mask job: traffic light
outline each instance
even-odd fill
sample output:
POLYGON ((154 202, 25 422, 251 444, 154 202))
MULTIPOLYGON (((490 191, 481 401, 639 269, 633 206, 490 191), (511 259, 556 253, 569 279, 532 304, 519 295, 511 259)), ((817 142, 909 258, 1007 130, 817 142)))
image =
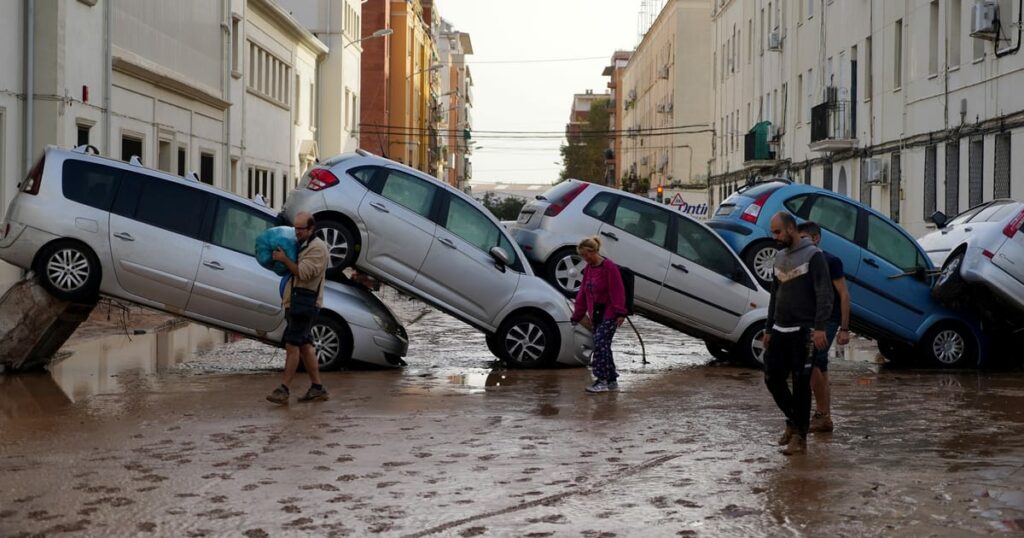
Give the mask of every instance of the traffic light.
POLYGON ((656 189, 656 198, 657 202, 661 203, 663 202, 664 194, 664 188, 662 185, 658 185, 656 189))

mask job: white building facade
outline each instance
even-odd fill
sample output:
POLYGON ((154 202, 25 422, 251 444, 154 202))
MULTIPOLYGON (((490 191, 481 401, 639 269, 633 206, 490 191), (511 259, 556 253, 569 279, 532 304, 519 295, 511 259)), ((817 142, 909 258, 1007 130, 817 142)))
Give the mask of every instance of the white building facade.
POLYGON ((714 206, 750 178, 780 176, 830 189, 872 206, 905 227, 914 236, 924 235, 932 225, 927 218, 938 209, 950 216, 992 198, 1020 197, 1024 189, 1024 162, 1011 156, 1024 149, 1019 131, 1024 121, 1024 94, 1014 90, 1024 83, 1024 54, 1020 54, 1020 2, 1008 0, 982 2, 998 22, 976 27, 974 0, 842 1, 838 0, 719 0, 713 14, 714 36, 712 95, 714 100, 715 149, 711 167, 710 196, 714 206))

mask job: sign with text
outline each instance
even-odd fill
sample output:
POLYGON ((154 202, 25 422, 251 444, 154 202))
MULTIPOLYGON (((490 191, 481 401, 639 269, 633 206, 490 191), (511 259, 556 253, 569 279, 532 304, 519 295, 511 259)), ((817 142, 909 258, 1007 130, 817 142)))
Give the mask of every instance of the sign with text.
POLYGON ((710 208, 707 202, 707 192, 702 190, 686 190, 675 192, 670 198, 666 192, 665 199, 668 205, 689 216, 698 220, 707 220, 710 215, 710 208))

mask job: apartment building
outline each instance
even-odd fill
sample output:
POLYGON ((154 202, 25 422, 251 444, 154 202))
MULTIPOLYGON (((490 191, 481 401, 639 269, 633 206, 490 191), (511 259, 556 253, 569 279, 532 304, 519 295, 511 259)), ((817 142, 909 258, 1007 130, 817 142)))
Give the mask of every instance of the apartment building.
POLYGON ((437 34, 434 38, 437 45, 441 67, 439 71, 440 86, 436 104, 435 120, 437 124, 437 130, 441 137, 440 155, 442 162, 440 178, 460 189, 465 189, 472 176, 472 165, 470 159, 472 148, 471 140, 468 136, 472 131, 473 81, 469 66, 466 61, 466 56, 473 54, 472 41, 468 33, 456 30, 449 22, 441 19, 437 34))
POLYGON ((622 148, 623 116, 618 112, 624 108, 624 93, 620 91, 624 72, 633 51, 616 51, 612 56, 609 65, 604 68, 602 76, 609 77, 608 88, 610 92, 611 112, 609 119, 609 129, 614 133, 609 142, 609 148, 612 152, 612 157, 608 173, 610 177, 608 185, 620 187, 623 174, 621 152, 622 148))
POLYGON ((781 176, 830 189, 872 205, 919 237, 932 226, 927 219, 938 209, 950 216, 992 198, 1022 196, 1024 164, 1011 158, 1023 142, 1018 132, 1024 119, 1024 93, 1012 90, 1024 83, 1024 55, 1020 55, 1021 2, 1008 0, 921 0, 852 2, 836 0, 719 0, 712 16, 714 22, 713 81, 715 143, 710 194, 715 205, 750 178, 781 176))
POLYGON ((713 28, 711 21, 713 0, 668 0, 625 65, 620 90, 625 93, 621 108, 615 112, 622 117, 625 135, 621 142, 622 169, 619 179, 625 187, 634 190, 650 189, 652 193, 660 186, 700 184, 707 178, 708 162, 712 155, 711 112, 712 99, 708 92, 711 87, 713 28))

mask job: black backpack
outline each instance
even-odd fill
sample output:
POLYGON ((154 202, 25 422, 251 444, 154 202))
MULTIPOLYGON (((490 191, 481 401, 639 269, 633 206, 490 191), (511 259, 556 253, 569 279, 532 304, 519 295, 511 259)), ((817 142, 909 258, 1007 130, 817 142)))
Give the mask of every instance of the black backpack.
POLYGON ((634 315, 634 285, 635 273, 627 267, 619 266, 620 273, 625 293, 625 307, 627 311, 627 315, 634 315))

